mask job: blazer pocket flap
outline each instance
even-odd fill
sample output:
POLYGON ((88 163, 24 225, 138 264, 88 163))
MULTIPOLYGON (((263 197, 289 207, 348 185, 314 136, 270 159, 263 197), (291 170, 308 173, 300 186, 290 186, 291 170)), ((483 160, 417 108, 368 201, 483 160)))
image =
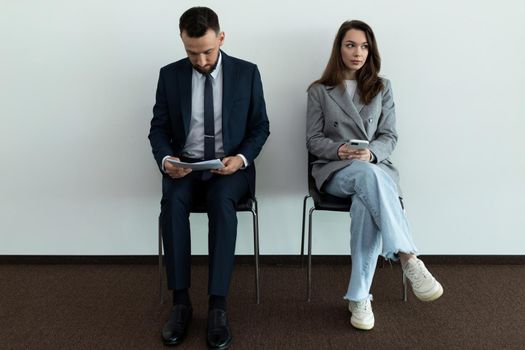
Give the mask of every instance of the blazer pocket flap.
POLYGON ((329 162, 329 160, 325 160, 319 159, 310 163, 313 164, 325 164, 329 162))

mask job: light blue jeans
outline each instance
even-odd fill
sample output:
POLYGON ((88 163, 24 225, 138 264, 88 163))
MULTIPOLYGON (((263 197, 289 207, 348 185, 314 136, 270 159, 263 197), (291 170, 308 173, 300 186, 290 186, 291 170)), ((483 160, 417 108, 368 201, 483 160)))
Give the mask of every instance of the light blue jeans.
POLYGON ((417 249, 413 242, 408 221, 400 202, 396 184, 388 174, 376 165, 358 160, 354 160, 346 167, 338 171, 326 184, 324 190, 331 195, 344 198, 352 197, 352 204, 350 209, 351 225, 350 229, 351 233, 350 245, 351 249, 352 267, 350 280, 345 300, 359 301, 371 298, 370 291, 379 253, 388 259, 398 260, 398 252, 417 254, 417 249))

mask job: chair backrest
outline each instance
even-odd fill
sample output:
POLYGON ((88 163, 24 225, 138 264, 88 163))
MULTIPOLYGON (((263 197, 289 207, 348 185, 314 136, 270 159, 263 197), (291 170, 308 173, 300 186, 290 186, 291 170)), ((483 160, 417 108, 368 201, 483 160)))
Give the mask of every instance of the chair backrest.
POLYGON ((349 198, 347 199, 336 197, 332 195, 319 191, 316 186, 315 181, 312 175, 312 170, 313 164, 318 158, 314 155, 308 152, 308 165, 307 169, 308 173, 308 191, 314 202, 315 209, 318 210, 343 211, 349 211, 351 203, 351 199, 349 198))

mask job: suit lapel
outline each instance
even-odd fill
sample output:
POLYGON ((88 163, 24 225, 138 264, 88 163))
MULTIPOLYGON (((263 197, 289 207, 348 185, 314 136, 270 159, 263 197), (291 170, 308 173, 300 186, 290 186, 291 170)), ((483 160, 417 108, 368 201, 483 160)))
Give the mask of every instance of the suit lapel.
MULTIPOLYGON (((350 100, 348 95, 346 89, 342 89, 338 87, 334 87, 328 91, 329 96, 333 99, 336 104, 351 118, 362 132, 364 136, 368 136, 364 126, 363 121, 359 113, 359 112, 363 107, 359 100, 359 106, 354 105, 350 100)), ((356 95, 354 95, 354 100, 357 94, 357 90, 356 89, 356 95)))
POLYGON ((191 119, 192 89, 192 68, 191 64, 187 58, 187 64, 185 64, 180 72, 178 79, 179 88, 181 105, 182 116, 185 133, 186 137, 189 132, 190 123, 191 119))
POLYGON ((227 145, 229 138, 229 130, 224 126, 227 126, 233 101, 234 99, 235 84, 238 80, 237 78, 238 72, 230 57, 221 51, 222 57, 223 83, 222 115, 222 126, 224 149, 227 149, 227 145))

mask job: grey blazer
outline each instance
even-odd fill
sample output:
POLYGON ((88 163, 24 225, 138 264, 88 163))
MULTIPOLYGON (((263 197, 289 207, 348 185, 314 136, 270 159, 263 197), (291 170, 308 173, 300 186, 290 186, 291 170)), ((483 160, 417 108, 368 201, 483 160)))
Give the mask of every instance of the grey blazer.
POLYGON ((317 187, 321 190, 324 183, 337 171, 349 165, 353 160, 339 160, 337 153, 339 147, 351 139, 364 139, 370 141, 370 149, 376 159, 376 164, 390 175, 398 187, 398 191, 401 198, 401 190, 399 186, 399 174, 389 158, 397 143, 397 134, 395 126, 395 110, 391 85, 389 80, 382 78, 385 88, 366 106, 361 101, 358 89, 351 100, 344 87, 335 87, 318 84, 311 87, 308 92, 306 143, 308 151, 319 159, 313 164, 312 173, 317 187))

